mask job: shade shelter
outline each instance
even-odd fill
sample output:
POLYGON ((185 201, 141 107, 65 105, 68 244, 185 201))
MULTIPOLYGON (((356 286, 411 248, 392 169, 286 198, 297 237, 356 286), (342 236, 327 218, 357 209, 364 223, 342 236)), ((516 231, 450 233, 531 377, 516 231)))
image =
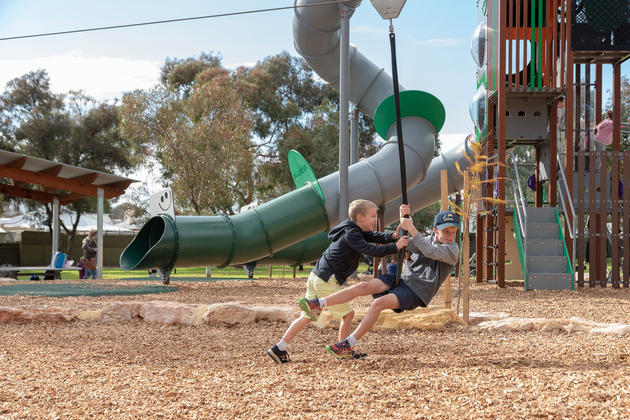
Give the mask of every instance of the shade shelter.
POLYGON ((59 250, 59 206, 69 204, 81 198, 93 196, 97 197, 97 229, 98 233, 97 246, 97 263, 98 277, 102 278, 103 260, 103 224, 104 198, 110 199, 122 195, 131 184, 138 181, 124 177, 34 157, 12 152, 0 150, 0 177, 5 179, 0 180, 0 193, 7 195, 34 200, 45 203, 51 203, 53 207, 53 221, 52 244, 53 253, 59 250))

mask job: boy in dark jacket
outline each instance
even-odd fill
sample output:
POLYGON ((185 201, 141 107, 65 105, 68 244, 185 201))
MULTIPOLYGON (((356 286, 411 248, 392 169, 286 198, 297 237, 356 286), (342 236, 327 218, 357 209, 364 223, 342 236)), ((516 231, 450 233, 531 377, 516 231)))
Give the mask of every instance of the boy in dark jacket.
MULTIPOLYGON (((438 213, 434 220, 432 237, 427 238, 419 234, 411 219, 403 217, 410 213, 409 206, 405 205, 400 207, 401 227, 407 231, 410 237, 408 251, 417 256, 401 274, 401 283, 395 287, 396 275, 386 274, 366 282, 358 284, 323 298, 307 300, 306 304, 312 312, 308 313, 316 319, 318 313, 329 305, 339 305, 358 297, 372 294, 375 298, 367 313, 353 333, 344 339, 327 346, 327 350, 338 358, 350 358, 354 353, 353 348, 358 340, 367 333, 376 322, 381 311, 385 309, 390 309, 399 312, 427 306, 438 291, 444 281, 450 274, 459 257, 459 248, 455 240, 459 224, 459 218, 454 212, 446 211, 438 213)), ((302 302, 297 302, 302 306, 302 302)))
MULTIPOLYGON (((358 267, 361 254, 379 257, 394 253, 408 244, 407 236, 399 238, 398 232, 373 232, 377 217, 377 205, 367 200, 356 200, 350 203, 348 211, 349 218, 330 230, 328 237, 332 242, 318 261, 308 278, 306 288, 306 299, 311 299, 327 296, 341 289, 347 279, 358 267), (375 246, 370 243, 382 243, 388 245, 382 246, 375 246)), ((308 306, 303 306, 304 311, 289 327, 282 338, 278 343, 266 351, 277 364, 290 362, 287 346, 300 331, 320 314, 313 315, 308 306)), ((327 307, 333 318, 342 319, 339 329, 339 341, 349 334, 355 312, 348 303, 339 305, 331 305, 327 307)), ((355 356, 349 353, 349 357, 355 356)))

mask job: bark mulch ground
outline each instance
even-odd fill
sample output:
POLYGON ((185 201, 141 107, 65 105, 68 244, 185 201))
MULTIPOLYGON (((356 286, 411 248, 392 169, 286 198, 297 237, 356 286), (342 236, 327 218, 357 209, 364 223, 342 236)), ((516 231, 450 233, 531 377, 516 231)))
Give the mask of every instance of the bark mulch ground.
MULTIPOLYGON (((359 361, 336 361, 323 350, 326 344, 336 340, 336 330, 309 327, 289 346, 293 362, 279 367, 265 354, 266 349, 280 338, 288 324, 267 322, 237 326, 191 326, 152 324, 147 322, 110 323, 77 321, 69 323, 0 324, 0 419, 43 418, 331 418, 341 416, 355 418, 630 418, 630 337, 557 332, 498 332, 454 325, 442 331, 388 330, 370 332, 358 345, 369 357, 359 361)), ((630 289, 588 289, 577 291, 540 291, 524 293, 518 288, 499 289, 494 285, 473 285, 471 311, 506 312, 519 317, 569 318, 575 316, 595 321, 630 323, 630 289)), ((161 295, 51 298, 11 296, 0 299, 0 305, 18 307, 41 305, 96 309, 108 301, 168 300, 193 303, 238 302, 244 303, 291 304, 303 293, 304 279, 257 280, 205 283, 173 283, 179 291, 161 295)), ((370 298, 357 299, 355 307, 368 307, 370 298)), ((442 305, 441 295, 431 304, 442 305)))

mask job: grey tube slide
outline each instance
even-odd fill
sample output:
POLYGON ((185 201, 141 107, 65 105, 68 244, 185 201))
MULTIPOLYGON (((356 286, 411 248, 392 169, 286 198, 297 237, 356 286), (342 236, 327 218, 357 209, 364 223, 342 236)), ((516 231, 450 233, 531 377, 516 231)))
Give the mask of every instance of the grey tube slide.
MULTIPOLYGON (((312 201, 313 195, 311 188, 302 188, 277 198, 256 208, 234 216, 184 216, 173 219, 165 215, 158 215, 149 220, 122 254, 120 260, 121 267, 126 270, 157 267, 169 272, 173 267, 240 264, 269 257, 283 261, 280 253, 339 223, 339 173, 335 172, 318 180, 324 199, 323 203, 312 201)), ((388 141, 376 154, 351 166, 348 172, 350 201, 358 198, 369 199, 386 210, 388 222, 397 219, 397 200, 400 196, 400 179, 393 107, 393 84, 391 76, 351 46, 350 51, 350 81, 349 98, 364 114, 373 116, 378 134, 388 141)), ((445 116, 444 107, 437 98, 425 92, 406 90, 401 86, 402 129, 404 134, 408 190, 424 179, 432 159, 437 135, 443 124, 445 116)), ((340 16, 338 3, 312 7, 296 7, 293 22, 295 48, 322 79, 333 85, 338 85, 339 69, 340 16)), ((439 199, 439 170, 430 171, 430 195, 417 187, 410 190, 410 202, 415 209, 414 197, 426 204, 439 199), (438 193, 432 196, 435 187, 438 193)), ((448 169, 452 160, 462 160, 458 150, 451 155, 442 156, 440 166, 448 169)), ((321 0, 296 0, 295 6, 321 4, 321 0)), ((349 7, 355 8, 362 2, 355 0, 344 3, 349 7)), ((304 250, 302 261, 311 261, 304 250)), ((315 246, 302 245, 304 249, 316 250, 315 246)))
MULTIPOLYGON (((448 193, 452 194, 463 189, 463 177, 458 173, 455 163, 459 164, 461 169, 466 169, 469 163, 467 156, 472 156, 472 152, 468 143, 474 141, 473 136, 469 135, 461 144, 445 152, 442 152, 438 157, 434 158, 423 181, 418 184, 408 191, 408 200, 411 207, 414 212, 423 208, 441 199, 441 170, 447 170, 448 180, 448 193)), ((399 197, 389 202, 388 202, 383 211, 385 224, 390 224, 399 219, 399 208, 402 203, 401 197, 399 197)))
MULTIPOLYGON (((339 13, 337 5, 321 6, 295 9, 293 27, 296 49, 321 78, 338 88, 339 64, 339 13)), ((401 203, 398 164, 395 140, 387 143, 377 154, 350 167, 349 172, 350 200, 358 198, 370 199, 383 209, 385 225, 397 221, 401 203), (388 172, 379 174, 373 173, 377 168, 388 172)), ((413 212, 440 200, 441 190, 441 170, 448 170, 449 195, 463 188, 463 179, 456 169, 456 161, 464 169, 467 165, 468 143, 473 137, 469 137, 456 147, 434 158, 425 177, 420 174, 416 177, 418 183, 408 190, 408 200, 413 212)), ((350 98, 365 114, 374 115, 377 104, 393 91, 391 77, 362 55, 355 47, 351 46, 351 73, 350 98)), ((259 261, 262 264, 273 263, 300 264, 318 259, 329 243, 325 232, 313 236, 259 261)), ((426 121, 420 118, 426 124, 408 117, 403 120, 404 139, 414 145, 407 144, 406 158, 413 149, 412 158, 416 157, 418 146, 426 145, 434 140, 433 133, 427 130, 426 121)), ((326 199, 326 209, 331 227, 338 223, 338 173, 333 173, 319 180, 326 199)), ((318 0, 299 0, 294 4, 299 5, 318 3, 318 0)), ((407 180, 412 179, 408 170, 416 164, 408 161, 407 180)), ((390 137, 394 128, 390 126, 386 138, 390 137)), ((361 2, 346 2, 350 6, 357 5, 361 2)), ((433 148, 422 147, 424 154, 433 148)))
MULTIPOLYGON (((294 46, 297 51, 323 80, 338 88, 340 53, 340 18, 339 5, 334 4, 312 7, 298 7, 313 4, 321 3, 321 0, 296 0, 293 24, 294 46)), ((395 125, 391 124, 380 135, 389 140, 378 153, 349 167, 348 179, 349 189, 349 201, 360 198, 372 201, 381 207, 400 195, 400 180, 395 125)), ((349 98, 364 114, 374 117, 380 104, 393 94, 393 82, 391 76, 358 51, 355 45, 350 45, 350 77, 349 98)), ((408 189, 419 182, 424 178, 432 158, 438 128, 434 127, 431 121, 419 115, 411 115, 404 118, 402 122, 406 161, 408 189)), ((335 172, 318 180, 325 198, 325 205, 330 227, 338 224, 339 192, 339 173, 335 172)), ((359 5, 361 1, 349 1, 345 4, 353 9, 359 5)), ((438 100, 431 105, 442 107, 438 100)), ((405 91, 404 87, 400 85, 400 90, 405 91)))

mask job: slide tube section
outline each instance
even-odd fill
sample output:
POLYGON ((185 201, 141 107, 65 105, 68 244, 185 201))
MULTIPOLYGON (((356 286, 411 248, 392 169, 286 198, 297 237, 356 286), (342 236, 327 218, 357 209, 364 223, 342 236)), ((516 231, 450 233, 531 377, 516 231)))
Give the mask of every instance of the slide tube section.
POLYGON ((308 184, 297 190, 293 191, 255 208, 233 216, 220 215, 210 216, 179 216, 174 219, 167 215, 158 215, 151 218, 122 253, 120 259, 121 268, 127 270, 155 268, 171 269, 177 263, 177 267, 201 266, 205 265, 222 266, 246 263, 263 258, 329 228, 327 216, 320 195, 312 185, 308 184))

